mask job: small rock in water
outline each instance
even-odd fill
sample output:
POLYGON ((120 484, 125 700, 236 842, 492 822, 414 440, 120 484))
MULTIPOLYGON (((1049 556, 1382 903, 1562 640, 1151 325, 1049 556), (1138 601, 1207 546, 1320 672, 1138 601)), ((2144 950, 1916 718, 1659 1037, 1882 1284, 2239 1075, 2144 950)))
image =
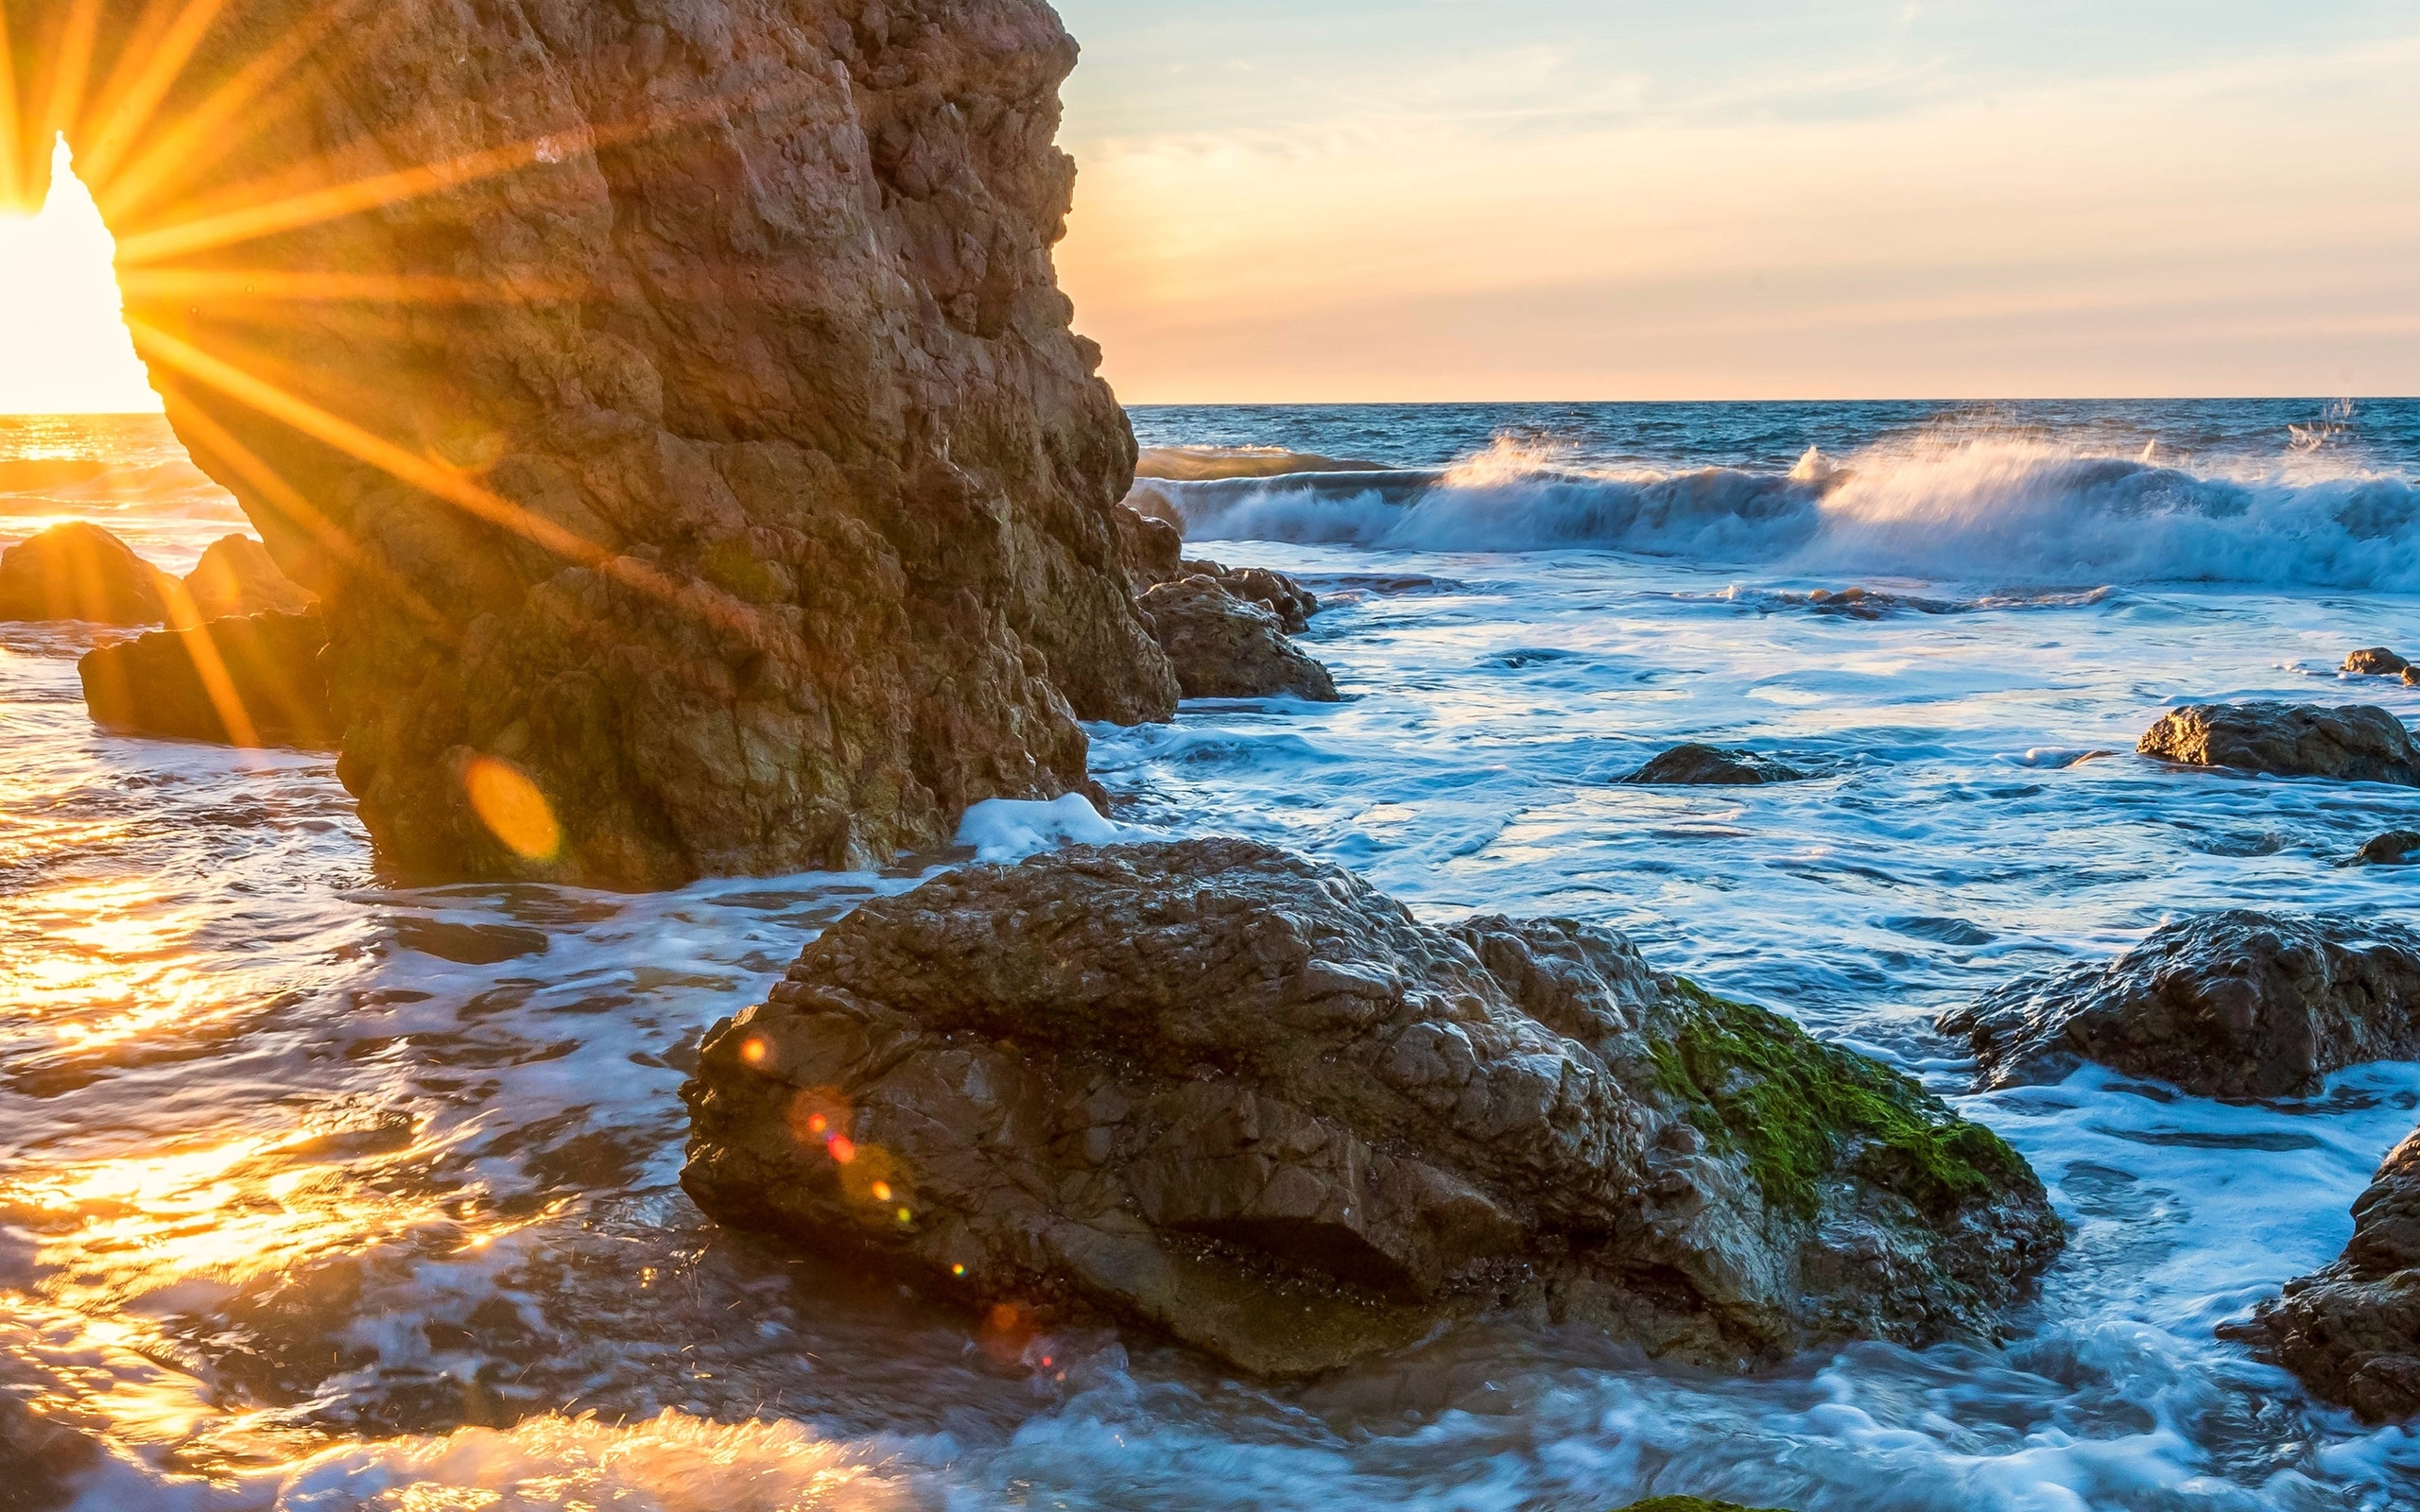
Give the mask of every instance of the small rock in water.
POLYGON ((2141 754, 2185 765, 2224 767, 2278 776, 2306 776, 2420 786, 2420 747, 2391 712, 2373 706, 2320 707, 2270 702, 2180 707, 2163 718, 2143 737, 2137 748, 2141 754))
POLYGON ((810 944, 768 1002, 714 1029, 683 1095, 694 1119, 683 1185, 707 1212, 930 1287, 976 1308, 1117 1317, 1173 1336, 1236 1368, 1278 1377, 1318 1373, 1478 1314, 1533 1308, 1679 1357, 1736 1366, 1830 1339, 1978 1337, 2060 1247, 2064 1233, 2030 1167, 2002 1142, 1879 1062, 1815 1041, 1787 1020, 1653 972, 1622 936, 1563 920, 1473 919, 1450 930, 1426 924, 1352 874, 1251 841, 1214 839, 1066 850, 1012 867, 975 866, 861 907, 810 944))
POLYGON ((2398 865, 2406 863, 2415 851, 2420 851, 2420 833, 2409 831, 2394 831, 2377 836, 2364 845, 2355 859, 2355 865, 2398 865))
POLYGON ((2341 1257, 2322 1270, 2286 1283, 2282 1297, 2261 1304, 2251 1323, 2221 1330, 2223 1336, 2264 1348, 2320 1398, 2347 1406, 2371 1423, 2406 1419, 2420 1414, 2420 1133, 2413 1134, 2387 1158, 2371 1185, 2354 1204, 2355 1234, 2341 1257))
POLYGON ((2420 935, 2395 923, 2338 918, 2293 919, 2233 910, 2168 925, 2116 960, 2021 979, 1940 1017, 1942 1031, 1968 1039, 1979 1057, 1986 1089, 2059 1080, 2087 1059, 2133 1075, 2167 1081, 2196 1096, 2248 1098, 2308 1095, 2332 1072, 2371 1061, 2420 1057, 2420 935))
POLYGON ((2341 669, 2343 673, 2355 675, 2401 676, 2409 672, 2411 664, 2397 653, 2383 647, 2373 647, 2355 651, 2348 655, 2341 669))
POLYGON ((261 542, 244 535, 230 535, 207 547, 195 570, 184 578, 184 588, 200 621, 272 612, 291 614, 307 612, 318 605, 318 597, 284 575, 261 542))
POLYGON ((189 629, 157 631, 86 654, 78 668, 89 712, 95 723, 113 732, 238 746, 328 749, 338 745, 338 733, 319 661, 327 637, 317 611, 221 619, 189 629))
POLYGON ((145 561, 110 531, 83 522, 70 522, 44 530, 0 555, 0 621, 77 621, 121 626, 156 625, 169 619, 169 604, 181 593, 176 580, 145 561))
POLYGON ((1777 1512, 1777 1509, 1752 1508, 1737 1503, 1686 1496, 1661 1497, 1632 1504, 1621 1512, 1777 1512))
POLYGON ((1699 744, 1685 744, 1661 753, 1637 771, 1619 780, 1622 783, 1644 785, 1753 785, 1806 781, 1810 774, 1745 749, 1725 749, 1699 744))
POLYGON ((1289 694, 1311 701, 1335 702, 1340 698, 1328 669, 1292 644, 1278 615, 1264 605, 1236 596, 1215 578, 1199 575, 1157 586, 1140 598, 1140 608, 1174 668, 1184 697, 1253 697, 1289 694))
POLYGON ((1260 604, 1277 615, 1288 635, 1306 632, 1309 619, 1318 613, 1321 606, 1316 596, 1287 576, 1266 568, 1231 569, 1214 561, 1187 561, 1183 564, 1187 576, 1206 576, 1216 580, 1235 597, 1260 604))

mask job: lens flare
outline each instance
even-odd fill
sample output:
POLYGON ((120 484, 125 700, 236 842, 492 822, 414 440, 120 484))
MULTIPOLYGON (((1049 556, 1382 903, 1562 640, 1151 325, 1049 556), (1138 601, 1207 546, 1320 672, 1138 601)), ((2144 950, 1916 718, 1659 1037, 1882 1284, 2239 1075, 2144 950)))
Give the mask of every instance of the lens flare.
POLYGON ((473 759, 464 767, 462 781, 473 809, 496 840, 524 860, 535 862, 552 861, 561 851, 562 832, 550 804, 536 785, 520 768, 499 758, 482 756, 473 759))

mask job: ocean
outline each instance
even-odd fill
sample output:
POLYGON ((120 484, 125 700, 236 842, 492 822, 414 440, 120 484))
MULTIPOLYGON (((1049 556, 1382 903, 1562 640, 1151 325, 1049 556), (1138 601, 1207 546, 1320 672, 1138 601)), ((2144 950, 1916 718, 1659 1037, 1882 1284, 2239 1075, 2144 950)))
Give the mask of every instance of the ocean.
MULTIPOLYGON (((2420 648, 2420 402, 2240 402, 1135 408, 1153 505, 1185 521, 1190 553, 1296 574, 1327 601, 1306 638, 1346 700, 1190 702, 1173 725, 1092 731, 1115 825, 1135 835, 1243 833, 1355 868, 1427 917, 1555 914, 1622 928, 1651 958, 1915 1074, 2029 1156, 2074 1229, 2068 1252, 1995 1343, 1826 1349, 1740 1380, 1668 1366, 1588 1335, 1488 1327, 1304 1386, 1240 1383, 1146 1338, 1076 1332, 1005 1364, 972 1347, 969 1320, 709 1225, 680 1193, 681 1081, 704 1028, 754 999, 822 924, 959 856, 914 857, 881 874, 726 880, 650 898, 520 885, 405 889, 381 879, 328 759, 104 737, 83 717, 74 666, 94 630, 0 625, 0 1396, 32 1400, 107 1444, 80 1479, 83 1512, 588 1507, 732 1512, 808 1507, 1604 1509, 1671 1492, 1815 1512, 2331 1512, 2420 1506, 2420 1435, 2361 1427, 2213 1331, 2343 1247, 2351 1200, 2420 1115, 2420 1064, 2356 1068, 2309 1100, 2222 1106, 2089 1069, 2058 1085, 1972 1096, 1972 1064, 1931 1016, 2017 975, 2118 952, 2163 921, 2208 909, 2409 910, 2420 871, 2340 866, 2371 834, 2420 825, 2420 791, 2173 771, 2132 755, 2138 735, 2176 702, 2262 697, 2377 704, 2420 718, 2420 691, 2335 670, 2357 646, 2420 648), (1682 739, 1750 747, 1825 773, 1775 789, 1651 790, 1615 781, 1682 739)), ((241 520, 154 420, 0 421, 0 545, 62 517, 96 519, 172 568, 241 520)), ((969 850, 1011 857, 1066 826, 1036 806, 989 805, 969 820, 969 850)))

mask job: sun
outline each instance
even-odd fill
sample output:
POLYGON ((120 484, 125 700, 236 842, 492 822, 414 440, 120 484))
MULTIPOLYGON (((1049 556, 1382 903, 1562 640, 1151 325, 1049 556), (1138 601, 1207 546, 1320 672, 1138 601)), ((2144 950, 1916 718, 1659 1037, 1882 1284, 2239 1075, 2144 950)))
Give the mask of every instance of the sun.
POLYGON ((90 191, 72 173, 69 150, 62 140, 57 148, 52 187, 42 212, 30 217, 0 215, 0 414, 160 412, 163 404, 149 384, 123 318, 121 295, 113 270, 114 243, 90 191))

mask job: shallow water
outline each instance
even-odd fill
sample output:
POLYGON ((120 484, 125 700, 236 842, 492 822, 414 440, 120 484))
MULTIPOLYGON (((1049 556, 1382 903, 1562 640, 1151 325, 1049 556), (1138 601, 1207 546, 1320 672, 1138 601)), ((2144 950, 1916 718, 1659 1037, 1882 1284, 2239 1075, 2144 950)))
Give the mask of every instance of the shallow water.
MULTIPOLYGON (((1332 1507, 1600 1509, 1665 1491, 1812 1509, 2342 1509, 2420 1505, 2420 1436, 2359 1428, 2212 1332, 2344 1244, 2351 1197, 2420 1115, 2420 1065, 2358 1069, 2310 1103, 2226 1108, 2086 1071, 2064 1085, 1961 1100, 2031 1156, 2076 1228, 2069 1252, 1999 1346, 1829 1350, 1741 1382, 1664 1367, 1591 1338, 1496 1328, 1300 1389, 1251 1388, 1136 1338, 989 1339, 965 1319, 713 1229, 677 1192, 683 1072, 703 1029, 753 998, 814 931, 895 875, 730 881, 647 899, 536 888, 393 889, 380 883, 330 762, 101 737, 75 696, 81 631, 9 627, 0 646, 0 1388, 91 1431, 109 1450, 79 1482, 83 1508, 1332 1507)), ((1146 443, 1271 446, 1387 463, 1411 478, 1170 485, 1203 553, 1302 573, 1332 601, 1308 637, 1349 701, 1191 704, 1173 727, 1097 732, 1095 766, 1134 830, 1260 834, 1357 868, 1427 914, 1559 912, 1628 929, 1653 958, 1962 1091, 1968 1070, 1930 1012, 2024 971, 2119 949, 2165 919, 2210 906, 2398 909, 2420 873, 2336 865, 2371 833, 2420 822, 2420 793, 2169 772, 2124 753, 2167 702, 2224 696, 2375 702, 2420 717, 2420 694, 2331 670, 2355 645, 2420 644, 2420 539, 2404 509, 2420 476, 2420 406, 1745 406, 1136 412, 1146 443), (1746 745, 1824 769, 1800 786, 1690 793, 1611 782, 1681 738, 1746 745), (1810 591, 1858 585, 1903 598, 1870 620, 1810 603, 1810 591)), ((158 557, 225 527, 224 502, 181 490, 136 537, 158 557)), ((143 516, 140 487, 109 485, 109 524, 143 516)), ((1047 816, 986 814, 995 844, 1047 816)), ((141 432, 84 445, 157 460, 141 432)))

